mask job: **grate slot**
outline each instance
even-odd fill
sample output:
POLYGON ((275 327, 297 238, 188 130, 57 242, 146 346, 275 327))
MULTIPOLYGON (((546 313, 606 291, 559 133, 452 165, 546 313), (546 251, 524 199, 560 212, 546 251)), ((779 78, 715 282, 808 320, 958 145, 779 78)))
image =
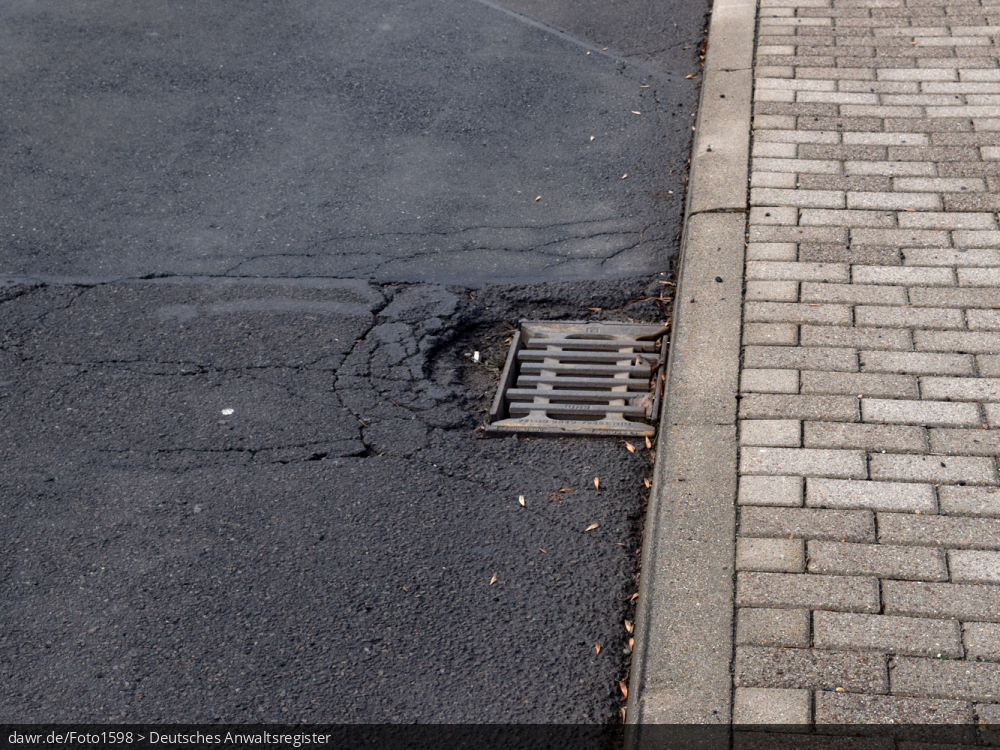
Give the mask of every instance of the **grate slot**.
POLYGON ((665 350, 667 326, 658 325, 522 322, 519 332, 513 337, 498 392, 492 407, 487 433, 542 432, 554 434, 582 434, 652 436, 656 429, 649 423, 655 421, 662 378, 661 365, 665 350))

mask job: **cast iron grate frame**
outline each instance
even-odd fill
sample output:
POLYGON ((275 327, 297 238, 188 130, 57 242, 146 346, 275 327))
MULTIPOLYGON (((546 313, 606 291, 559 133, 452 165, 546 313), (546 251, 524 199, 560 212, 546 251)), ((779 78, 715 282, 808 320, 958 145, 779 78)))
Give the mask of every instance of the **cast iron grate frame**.
POLYGON ((497 392, 488 416, 486 434, 537 433, 556 435, 589 435, 650 437, 655 434, 665 374, 668 325, 572 321, 522 321, 512 340, 497 392))

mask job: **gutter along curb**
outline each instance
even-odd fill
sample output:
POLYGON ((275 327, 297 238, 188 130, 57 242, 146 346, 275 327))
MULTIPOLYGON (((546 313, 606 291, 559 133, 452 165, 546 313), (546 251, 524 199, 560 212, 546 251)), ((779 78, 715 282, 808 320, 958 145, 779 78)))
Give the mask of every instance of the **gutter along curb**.
POLYGON ((673 329, 651 493, 647 511, 627 719, 627 747, 644 746, 642 724, 731 724, 735 523, 737 480, 737 413, 754 44, 757 0, 716 0, 712 10, 675 293, 673 329))

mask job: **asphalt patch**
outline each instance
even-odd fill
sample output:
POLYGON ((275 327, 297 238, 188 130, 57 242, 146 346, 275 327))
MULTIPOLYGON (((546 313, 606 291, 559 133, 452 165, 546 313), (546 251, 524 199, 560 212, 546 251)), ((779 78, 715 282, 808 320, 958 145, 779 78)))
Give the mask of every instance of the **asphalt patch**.
POLYGON ((419 284, 378 285, 355 281, 198 279, 6 289, 0 304, 0 457, 7 469, 0 480, 0 585, 6 605, 0 618, 1 722, 365 722, 607 723, 617 721, 636 577, 638 548, 651 454, 643 445, 633 455, 616 439, 485 438, 480 431, 508 334, 520 318, 651 320, 665 317, 657 276, 611 282, 468 289, 419 284))

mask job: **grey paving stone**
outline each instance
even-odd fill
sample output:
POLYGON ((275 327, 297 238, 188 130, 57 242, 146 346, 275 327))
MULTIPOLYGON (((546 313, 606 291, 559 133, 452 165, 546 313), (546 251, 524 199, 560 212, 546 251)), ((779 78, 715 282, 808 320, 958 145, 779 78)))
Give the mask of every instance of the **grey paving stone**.
POLYGON ((961 626, 957 621, 891 616, 817 611, 812 614, 815 648, 868 650, 901 655, 961 658, 963 654, 961 626))
MULTIPOLYGON (((852 279, 854 283, 863 284, 880 284, 918 286, 954 286, 956 282, 955 272, 951 269, 938 267, 857 266, 852 268, 852 279)), ((930 243, 932 247, 946 245, 949 240, 945 235, 940 242, 930 243)), ((917 245, 903 241, 890 243, 895 245, 908 247, 917 245)))
POLYGON ((811 719, 810 691, 793 689, 741 688, 737 688, 734 693, 733 712, 733 723, 743 725, 782 725, 809 724, 811 719))
POLYGON ((973 355, 959 354, 942 354, 915 352, 861 351, 860 355, 860 364, 862 372, 905 373, 915 375, 974 375, 973 355))
POLYGON ((955 378, 926 376, 921 378, 920 384, 921 396, 925 399, 961 401, 986 401, 995 402, 1000 401, 1000 378, 955 378))
POLYGON ((814 722, 820 725, 845 724, 852 725, 972 724, 971 704, 967 702, 946 700, 933 700, 893 696, 869 695, 829 692, 816 693, 814 722))
POLYGON ((811 305, 787 302, 761 302, 747 301, 744 305, 744 322, 784 322, 802 324, 851 325, 851 308, 846 305, 811 305))
MULTIPOLYGON (((852 244, 866 245, 880 245, 900 247, 936 247, 949 246, 951 239, 948 231, 939 230, 858 228, 850 230, 850 239, 852 244)), ((886 277, 886 281, 866 280, 854 279, 856 283, 909 283, 903 280, 886 277)), ((914 281, 919 284, 932 285, 925 281, 914 281)), ((943 280, 939 285, 947 285, 943 280)))
POLYGON ((754 571, 800 573, 805 569, 804 545, 802 540, 765 538, 738 538, 736 549, 736 569, 754 571))
POLYGON ((857 397, 841 396, 813 396, 807 395, 750 393, 740 399, 739 413, 740 419, 781 419, 843 421, 858 421, 859 410, 857 397))
POLYGON ((874 515, 868 511, 847 511, 818 509, 753 507, 740 508, 740 536, 752 537, 799 538, 823 540, 872 543, 876 541, 874 515))
POLYGON ((803 427, 803 446, 809 448, 854 448, 872 451, 907 452, 924 452, 927 447, 926 429, 918 426, 904 425, 879 425, 826 422, 804 422, 803 427))
POLYGON ((901 265, 901 254, 899 249, 894 247, 878 247, 858 245, 847 246, 830 243, 804 243, 800 248, 799 257, 802 262, 839 263, 858 265, 871 265, 882 266, 901 265))
POLYGON ((802 175, 799 179, 801 189, 816 190, 831 190, 859 192, 884 192, 892 189, 892 178, 877 176, 802 175))
POLYGON ((808 303, 903 305, 909 305, 906 287, 900 286, 878 286, 843 284, 804 282, 801 285, 801 302, 808 303))
POLYGON ((803 505, 803 478, 795 476, 745 476, 739 478, 738 504, 742 505, 761 506, 776 506, 799 507, 803 505))
POLYGON ((1000 251, 993 249, 945 248, 907 248, 903 250, 904 264, 920 266, 993 266, 1000 265, 1000 251))
POLYGON ((735 642, 737 646, 792 647, 802 648, 809 647, 810 631, 809 610, 800 609, 738 608, 737 613, 736 638, 735 642))
POLYGON ((801 607, 839 611, 868 612, 878 612, 880 607, 878 579, 858 576, 826 576, 822 575, 749 572, 738 572, 737 577, 736 598, 737 606, 782 607, 794 608, 801 607))
POLYGON ((910 330, 896 329, 862 328, 827 326, 801 326, 800 331, 800 342, 802 347, 838 347, 898 351, 908 351, 912 349, 912 339, 910 330))
POLYGON ((915 346, 918 351, 936 351, 979 354, 983 353, 988 354, 1000 352, 1000 333, 973 331, 924 331, 918 330, 914 332, 915 346))
POLYGON ((986 268, 963 268, 958 268, 958 275, 959 285, 963 287, 996 287, 1000 286, 1000 270, 994 267, 986 268))
POLYGON ((867 422, 945 426, 980 426, 981 419, 978 407, 970 403, 954 403, 943 401, 926 401, 865 398, 861 400, 862 418, 867 422))
POLYGON ((930 447, 932 453, 948 455, 987 456, 995 456, 1000 455, 1000 432, 991 430, 934 428, 929 431, 930 447))
POLYGON ((746 283, 744 301, 769 301, 798 302, 798 282, 792 281, 751 281, 746 283))
POLYGON ((971 660, 992 661, 1000 661, 1000 623, 982 622, 964 622, 963 627, 963 640, 966 652, 966 657, 971 660))
POLYGON ((966 316, 968 323, 968 327, 973 330, 987 330, 996 331, 1000 330, 1000 311, 996 310, 985 310, 971 309, 966 311, 966 316))
POLYGON ((798 253, 797 245, 793 243, 749 243, 746 250, 746 257, 747 261, 797 261, 798 253))
POLYGON ((1000 587, 978 584, 964 584, 917 582, 887 580, 882 582, 884 614, 989 622, 1000 622, 1000 587))
POLYGON ((734 670, 734 681, 737 687, 797 688, 823 690, 841 689, 846 691, 874 694, 888 693, 889 684, 886 656, 877 653, 793 648, 775 648, 743 646, 737 648, 734 670))
POLYGON ((915 376, 865 373, 802 371, 799 390, 804 394, 831 395, 846 395, 916 399, 920 395, 915 376))
POLYGON ((981 518, 935 515, 913 515, 906 513, 887 513, 878 514, 879 543, 934 546, 958 549, 1000 549, 1000 520, 989 518, 981 518))
POLYGON ((855 325, 862 327, 870 326, 931 329, 964 329, 966 324, 961 310, 951 309, 883 306, 857 306, 855 310, 855 325))
POLYGON ((912 580, 948 581, 948 571, 943 550, 933 548, 879 544, 871 545, 835 542, 809 541, 808 546, 808 571, 812 573, 843 575, 872 575, 882 578, 912 580))
POLYGON ((975 487, 941 486, 939 490, 939 500, 941 512, 951 515, 991 517, 1000 518, 1000 490, 994 487, 975 487))
POLYGON ((878 480, 897 480, 934 482, 943 484, 952 483, 964 483, 974 485, 997 484, 996 468, 992 459, 972 457, 957 457, 919 456, 884 454, 879 453, 871 455, 870 462, 871 478, 878 480))
POLYGON ((902 192, 898 193, 890 192, 851 192, 846 195, 846 204, 849 209, 884 210, 906 210, 939 211, 943 208, 943 203, 940 197, 934 193, 902 192))
POLYGON ((756 261, 749 261, 746 265, 746 278, 751 281, 758 280, 781 280, 846 283, 850 280, 849 267, 844 263, 818 262, 756 261))
MULTIPOLYGON (((1000 289, 992 288, 939 288, 913 287, 908 290, 911 304, 922 306, 956 307, 973 308, 990 308, 1000 305, 1000 289)), ((957 340, 954 333, 940 334, 933 331, 930 337, 930 341, 943 343, 957 340)), ((991 349, 985 348, 983 353, 989 353, 991 349)))
POLYGON ((974 701, 995 701, 1000 699, 1000 665, 990 663, 908 657, 897 657, 890 675, 893 694, 974 701))
MULTIPOLYGON (((748 235, 749 242, 794 242, 847 243, 849 234, 847 229, 838 227, 791 227, 758 226, 749 228, 748 235)), ((842 277, 828 280, 837 281, 843 281, 842 277)), ((941 246, 943 242, 935 242, 934 245, 941 246)), ((901 243, 895 243, 898 247, 901 243)), ((902 243, 909 246, 910 243, 902 243)))
POLYGON ((810 476, 806 483, 806 506, 811 507, 823 507, 839 509, 869 509, 873 510, 930 513, 935 513, 937 508, 933 484, 902 483, 815 478, 810 476))
POLYGON ((743 345, 788 345, 793 346, 798 344, 798 326, 794 324, 782 323, 749 323, 744 325, 743 332, 743 345))
POLYGON ((816 449, 755 447, 742 449, 740 457, 740 472, 744 474, 787 475, 862 479, 868 476, 865 455, 863 451, 816 449))
POLYGON ((1000 552, 996 551, 954 550, 948 552, 948 562, 952 581, 959 583, 983 583, 1000 584, 1000 552))
POLYGON ((743 420, 740 424, 740 446, 801 447, 801 422, 794 420, 743 420))
POLYGON ((798 393, 799 387, 799 372, 795 369, 765 369, 747 368, 742 370, 740 377, 740 391, 746 393, 798 393))
POLYGON ((799 221, 799 226, 833 226, 856 227, 874 227, 891 228, 897 226, 897 222, 895 212, 889 211, 817 209, 813 208, 805 208, 800 210, 799 221))

